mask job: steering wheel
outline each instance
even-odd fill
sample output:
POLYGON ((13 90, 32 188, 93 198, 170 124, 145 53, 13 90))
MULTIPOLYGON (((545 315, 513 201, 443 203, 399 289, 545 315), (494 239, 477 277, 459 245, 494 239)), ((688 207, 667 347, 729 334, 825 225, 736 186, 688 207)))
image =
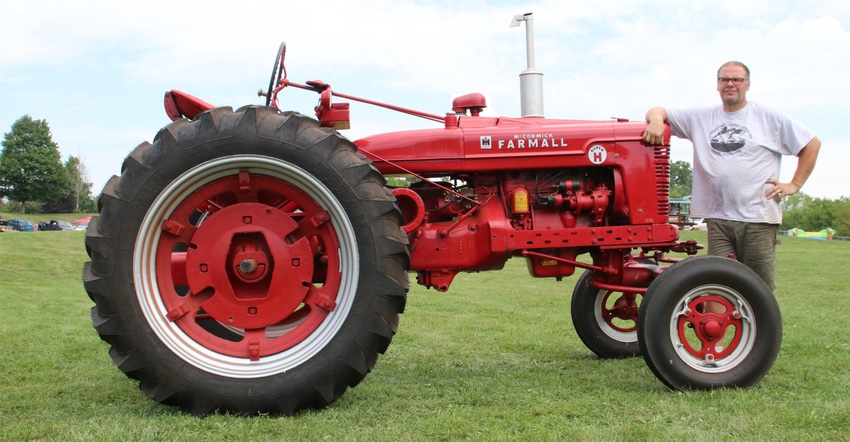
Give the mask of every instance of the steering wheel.
POLYGON ((285 70, 283 61, 285 56, 286 44, 282 42, 278 50, 266 96, 266 106, 270 106, 272 99, 272 91, 278 84, 284 74, 285 70))

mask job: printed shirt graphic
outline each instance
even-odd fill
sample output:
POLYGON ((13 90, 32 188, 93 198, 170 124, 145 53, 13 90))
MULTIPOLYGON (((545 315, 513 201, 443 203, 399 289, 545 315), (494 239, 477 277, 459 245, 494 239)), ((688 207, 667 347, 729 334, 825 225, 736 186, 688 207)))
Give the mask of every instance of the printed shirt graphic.
POLYGON ((743 148, 747 140, 753 138, 746 127, 741 126, 734 124, 728 124, 717 128, 711 133, 710 142, 712 149, 719 153, 733 153, 738 151, 743 148))
POLYGON ((690 108, 668 108, 668 122, 674 136, 690 140, 694 147, 693 169, 694 173, 691 206, 691 214, 696 217, 776 224, 781 224, 781 210, 777 200, 764 198, 764 192, 772 186, 765 182, 770 178, 779 178, 782 155, 796 155, 815 136, 813 132, 776 110, 749 102, 744 108, 735 112, 724 112, 721 105, 690 108))

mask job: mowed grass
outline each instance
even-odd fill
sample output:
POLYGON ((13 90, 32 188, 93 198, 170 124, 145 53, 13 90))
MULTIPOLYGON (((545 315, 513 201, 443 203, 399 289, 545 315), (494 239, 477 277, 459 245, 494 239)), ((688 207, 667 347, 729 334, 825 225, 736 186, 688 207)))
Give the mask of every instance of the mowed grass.
MULTIPOLYGON (((0 233, 0 440, 155 440, 159 441, 444 440, 789 440, 850 440, 850 265, 850 242, 830 242, 784 237, 778 251, 777 296, 783 313, 784 337, 778 360, 767 377, 754 389, 701 392, 672 392, 656 379, 641 358, 602 361, 585 348, 572 329, 569 310, 571 292, 578 275, 560 281, 530 278, 522 260, 514 259, 501 271, 459 275, 447 294, 413 285, 396 339, 368 377, 326 410, 303 412, 293 417, 263 416, 249 419, 217 414, 199 419, 150 400, 110 362, 107 344, 99 340, 88 315, 92 305, 81 284, 81 268, 85 261, 84 232, 0 233)), ((705 232, 683 232, 683 237, 705 241, 705 232)))

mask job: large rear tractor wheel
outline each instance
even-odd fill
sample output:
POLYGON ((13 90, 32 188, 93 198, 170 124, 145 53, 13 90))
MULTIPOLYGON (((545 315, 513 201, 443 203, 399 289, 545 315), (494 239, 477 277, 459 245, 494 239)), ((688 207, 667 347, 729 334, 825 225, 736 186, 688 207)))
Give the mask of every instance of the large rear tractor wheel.
POLYGON ((771 291, 756 273, 737 261, 715 256, 700 256, 686 259, 669 267, 650 285, 640 307, 638 322, 638 341, 645 360, 658 379, 673 389, 710 389, 728 387, 750 387, 758 383, 770 370, 779 352, 782 330, 779 307, 771 291))
POLYGON ((140 381, 140 389, 153 399, 201 415, 219 410, 239 414, 273 413, 290 414, 302 409, 325 407, 363 379, 389 345, 405 305, 409 259, 399 211, 379 172, 342 136, 299 114, 280 114, 268 107, 247 107, 234 112, 229 108, 217 108, 198 116, 194 121, 180 120, 161 130, 152 144, 142 143, 124 162, 121 176, 110 179, 100 198, 100 216, 91 222, 85 241, 91 261, 84 268, 85 287, 94 303, 92 318, 98 334, 111 345, 110 357, 125 374, 140 381))
POLYGON ((577 335, 588 348, 600 357, 608 359, 631 357, 638 355, 640 350, 637 340, 637 331, 638 310, 641 294, 618 292, 596 288, 591 283, 593 272, 588 270, 583 273, 576 283, 572 296, 571 307, 572 321, 577 335))

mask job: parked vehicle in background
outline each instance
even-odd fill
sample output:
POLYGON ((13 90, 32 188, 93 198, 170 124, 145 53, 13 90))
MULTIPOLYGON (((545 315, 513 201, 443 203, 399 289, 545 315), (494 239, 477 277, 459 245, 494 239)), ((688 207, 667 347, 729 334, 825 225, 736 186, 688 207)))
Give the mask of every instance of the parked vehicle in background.
POLYGON ((694 224, 689 227, 688 230, 699 231, 703 231, 707 230, 707 227, 706 220, 702 218, 694 218, 693 221, 694 224))
POLYGON ((67 221, 61 220, 51 220, 48 222, 38 222, 38 231, 51 231, 72 230, 76 230, 76 226, 71 223, 67 221))
POLYGON ((8 223, 9 230, 30 232, 34 231, 33 225, 29 221, 22 219, 10 219, 8 223))

